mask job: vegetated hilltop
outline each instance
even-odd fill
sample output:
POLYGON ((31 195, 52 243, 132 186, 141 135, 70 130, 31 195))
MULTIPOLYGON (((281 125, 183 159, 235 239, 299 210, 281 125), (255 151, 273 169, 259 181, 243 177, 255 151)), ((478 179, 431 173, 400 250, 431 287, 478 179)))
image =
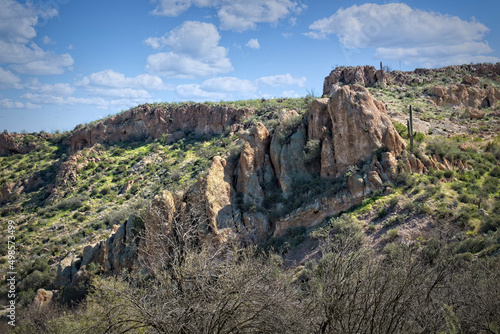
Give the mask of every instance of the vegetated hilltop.
MULTIPOLYGON (((325 78, 323 98, 260 100, 219 103, 146 104, 62 134, 0 134, 0 198, 4 230, 10 220, 16 222, 16 265, 21 276, 17 286, 20 305, 35 302, 23 318, 28 329, 51 300, 78 301, 85 297, 93 281, 97 290, 85 302, 88 317, 99 315, 94 325, 53 313, 61 326, 94 326, 98 333, 106 324, 120 332, 134 325, 99 308, 107 303, 118 309, 128 309, 136 316, 140 311, 122 300, 145 291, 125 288, 122 281, 96 277, 127 272, 135 276, 145 268, 159 280, 154 281, 170 293, 157 295, 175 302, 199 292, 196 283, 209 291, 214 287, 208 278, 218 276, 223 288, 246 280, 233 272, 245 269, 257 285, 242 299, 261 298, 253 304, 272 308, 281 303, 283 318, 248 308, 250 330, 240 318, 218 324, 223 332, 239 331, 278 331, 295 327, 295 332, 351 332, 358 323, 358 332, 393 332, 442 331, 460 327, 464 330, 498 332, 498 310, 491 298, 500 295, 491 285, 499 277, 500 231, 500 134, 500 64, 476 64, 407 72, 377 70, 372 66, 336 68, 325 78), (276 256, 261 261, 246 253, 241 263, 226 255, 252 246, 280 255, 285 264, 276 269, 276 256), (370 304, 356 318, 359 302, 351 286, 380 301, 381 309, 370 304), (298 306, 278 293, 271 298, 264 286, 279 285, 298 306), (411 104, 413 111, 414 147, 410 148, 407 124, 411 104), (313 307, 306 324, 299 321, 308 311, 306 304, 313 307), (354 299, 334 300, 341 290, 354 299), (477 296, 464 293, 476 281, 477 296), (333 277, 347 269, 346 279, 336 282, 333 277), (278 274, 269 282, 259 271, 278 274), (398 285, 403 276, 417 285, 398 285), (451 274, 458 264, 463 269, 458 277, 451 274), (485 277, 470 276, 482 267, 485 277), (277 328, 258 327, 272 320, 277 328), (392 289, 379 290, 378 282, 392 289), (232 282, 220 279, 226 276, 234 277, 232 282), (332 290, 322 295, 320 287, 332 290), (460 299, 467 295, 470 305, 460 299), (167 282, 158 278, 167 273, 167 282)), ((156 320, 168 328, 192 321, 192 327, 171 331, 195 332, 209 325, 189 318, 161 318, 156 320)), ((227 291, 218 290, 192 304, 194 316, 225 298, 227 291)), ((1 242, 2 267, 8 268, 7 236, 1 242)), ((159 307, 160 299, 143 301, 151 309, 159 307)), ((56 325, 46 318, 40 320, 49 329, 56 325)), ((149 330, 157 325, 140 322, 135 323, 149 330)), ((224 305, 236 305, 239 298, 224 305)))

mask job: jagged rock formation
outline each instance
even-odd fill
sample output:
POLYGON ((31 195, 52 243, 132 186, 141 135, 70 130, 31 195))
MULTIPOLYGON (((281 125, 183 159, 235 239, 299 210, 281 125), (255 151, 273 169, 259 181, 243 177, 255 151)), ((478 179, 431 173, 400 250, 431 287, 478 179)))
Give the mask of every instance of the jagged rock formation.
POLYGON ((185 131, 190 131, 200 135, 220 133, 234 124, 251 115, 254 111, 247 109, 239 109, 223 106, 215 106, 204 104, 186 104, 188 105, 152 108, 148 105, 143 105, 120 114, 106 119, 90 126, 77 126, 68 139, 69 144, 72 150, 76 150, 102 143, 112 143, 133 140, 151 140, 166 136, 166 141, 172 141, 182 138, 185 131))
POLYGON ((336 85, 342 84, 349 85, 356 84, 367 87, 373 86, 377 84, 383 87, 386 85, 386 73, 382 70, 377 70, 372 66, 360 66, 356 67, 338 67, 331 71, 331 73, 324 79, 323 95, 332 95, 332 88, 336 85))
MULTIPOLYGON (((151 214, 144 219, 145 240, 143 244, 136 240, 138 226, 133 216, 105 241, 86 248, 81 260, 81 269, 75 274, 71 267, 65 271, 75 277, 81 277, 87 265, 94 262, 105 272, 116 273, 124 269, 133 270, 137 265, 137 252, 140 247, 150 247, 154 236, 160 233, 168 234, 173 225, 195 222, 206 227, 200 231, 200 240, 204 243, 224 243, 235 241, 250 244, 262 242, 271 235, 280 236, 291 227, 301 226, 312 227, 319 224, 327 217, 347 210, 360 202, 371 193, 385 188, 385 183, 393 180, 398 171, 398 159, 407 145, 393 127, 382 103, 374 99, 364 87, 357 85, 340 87, 329 99, 319 99, 313 102, 310 112, 302 117, 292 110, 281 112, 279 125, 271 135, 261 122, 249 130, 240 132, 239 136, 244 143, 238 160, 227 156, 214 158, 206 176, 181 197, 173 195, 166 191, 154 199, 150 209, 151 214), (293 200, 294 188, 298 183, 306 183, 315 180, 334 180, 339 177, 349 179, 333 192, 324 190, 320 196, 281 217, 275 217, 270 213, 281 210, 286 203, 293 200), (274 194, 283 200, 271 203, 274 194)), ((409 169, 419 172, 423 171, 423 163, 411 155, 408 161, 409 169)))

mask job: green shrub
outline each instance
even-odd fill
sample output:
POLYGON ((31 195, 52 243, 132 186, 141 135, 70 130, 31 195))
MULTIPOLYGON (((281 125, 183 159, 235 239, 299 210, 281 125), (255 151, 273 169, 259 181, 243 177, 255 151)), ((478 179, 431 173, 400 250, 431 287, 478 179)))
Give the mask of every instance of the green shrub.
POLYGON ((399 230, 398 228, 394 228, 387 231, 386 237, 388 241, 394 241, 399 235, 399 230))
POLYGON ((500 178, 500 166, 496 165, 498 166, 495 166, 490 170, 489 175, 496 178, 500 178))
POLYGON ((393 121, 393 124, 396 130, 402 138, 406 138, 408 137, 408 133, 407 126, 398 121, 393 121))

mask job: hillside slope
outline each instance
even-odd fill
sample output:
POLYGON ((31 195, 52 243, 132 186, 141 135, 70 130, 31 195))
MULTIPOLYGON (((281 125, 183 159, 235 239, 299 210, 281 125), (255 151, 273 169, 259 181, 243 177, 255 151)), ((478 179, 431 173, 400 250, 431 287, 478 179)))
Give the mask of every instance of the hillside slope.
MULTIPOLYGON (((323 240, 353 228, 361 233, 364 244, 378 252, 389 252, 394 245, 409 244, 421 251, 436 244, 454 254, 466 254, 469 260, 500 255, 500 208, 499 193, 500 171, 500 110, 497 102, 500 97, 500 64, 477 64, 432 70, 418 69, 413 72, 377 72, 373 67, 337 68, 325 78, 323 98, 242 101, 229 103, 143 105, 107 119, 80 126, 65 134, 0 134, 0 199, 4 229, 10 220, 16 223, 16 263, 22 279, 18 283, 20 304, 30 304, 39 288, 62 290, 65 301, 81 299, 95 274, 118 274, 125 270, 133 272, 144 265, 144 256, 164 241, 158 235, 174 236, 178 226, 195 232, 195 242, 209 248, 258 245, 264 249, 277 251, 289 266, 302 270, 301 266, 321 257, 323 240), (415 148, 410 152, 406 123, 410 104, 414 109, 415 148)), ((2 267, 7 268, 8 254, 5 235, 1 243, 2 267)))

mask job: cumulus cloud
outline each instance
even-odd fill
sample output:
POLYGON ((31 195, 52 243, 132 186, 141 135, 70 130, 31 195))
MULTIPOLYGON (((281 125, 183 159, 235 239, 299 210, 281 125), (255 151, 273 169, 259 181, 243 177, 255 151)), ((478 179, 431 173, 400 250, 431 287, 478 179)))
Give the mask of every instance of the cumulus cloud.
POLYGON ((46 45, 56 44, 55 41, 53 41, 50 37, 46 36, 45 35, 42 39, 42 43, 46 45))
POLYGON ((257 85, 253 82, 249 80, 232 77, 217 77, 219 78, 214 78, 204 81, 201 86, 202 89, 209 92, 237 92, 246 95, 254 93, 257 89, 257 85))
MULTIPOLYGON (((376 55, 387 59, 421 63, 433 66, 450 64, 459 59, 469 62, 485 57, 484 55, 493 51, 483 39, 489 30, 485 25, 474 19, 465 21, 457 17, 414 9, 405 4, 397 3, 381 5, 368 3, 360 6, 355 5, 346 9, 340 9, 330 17, 321 19, 309 26, 310 30, 306 35, 313 38, 321 39, 334 34, 346 49, 365 48, 375 48, 376 55)), ((494 61, 499 61, 500 59, 489 57, 494 61)))
POLYGON ((300 13, 305 7, 296 1, 288 0, 255 0, 251 1, 245 0, 155 0, 157 7, 152 12, 153 15, 177 16, 189 9, 191 6, 204 7, 213 7, 217 9, 217 14, 221 24, 221 29, 228 30, 244 31, 250 29, 255 29, 258 23, 265 23, 276 24, 278 21, 291 15, 300 13))
POLYGON ((258 39, 250 39, 246 44, 246 46, 252 49, 260 49, 260 45, 258 41, 258 39))
POLYGON ((51 53, 45 53, 45 55, 39 59, 38 59, 21 64, 13 64, 8 67, 12 68, 16 72, 21 74, 42 75, 46 75, 63 74, 66 70, 70 69, 74 63, 73 58, 68 54, 58 55, 51 53))
POLYGON ((18 89, 22 88, 21 81, 21 79, 16 75, 11 72, 0 67, 0 89, 18 89))
POLYGON ((160 77, 147 74, 142 74, 135 77, 126 77, 124 74, 107 69, 103 71, 95 73, 85 77, 77 83, 77 86, 85 87, 94 86, 113 88, 133 88, 140 87, 145 89, 160 90, 168 89, 169 86, 165 84, 160 77))
POLYGON ((117 98, 113 99, 98 97, 78 97, 70 96, 68 97, 56 96, 48 94, 38 94, 28 93, 21 96, 21 98, 32 101, 25 104, 26 106, 29 104, 33 106, 40 105, 66 105, 75 106, 90 105, 95 106, 100 109, 107 109, 114 107, 127 108, 145 102, 143 98, 117 98))
POLYGON ((135 77, 127 77, 123 74, 109 69, 95 73, 85 77, 75 84, 78 87, 82 87, 89 93, 96 96, 138 99, 147 99, 152 97, 148 90, 161 90, 174 89, 171 85, 165 84, 160 77, 147 74, 142 74, 135 77))
POLYGON ((232 71, 232 65, 227 55, 227 49, 219 45, 220 37, 216 27, 212 24, 195 21, 186 21, 179 27, 171 31, 164 36, 159 38, 149 38, 144 42, 148 45, 156 49, 168 48, 170 51, 157 53, 150 55, 147 59, 147 69, 153 73, 157 73, 166 77, 189 78, 201 76, 208 76, 232 71))
POLYGON ((180 98, 188 100, 215 100, 232 99, 234 94, 245 97, 252 96, 257 91, 257 84, 249 80, 232 77, 219 77, 206 80, 200 84, 186 84, 177 86, 176 93, 180 98))
POLYGON ((289 74, 288 73, 284 75, 278 75, 262 77, 258 79, 259 82, 265 85, 273 87, 286 86, 296 85, 300 87, 304 86, 306 82, 306 78, 304 77, 299 78, 295 78, 289 74))
POLYGON ((75 88, 70 86, 68 83, 45 84, 41 84, 38 79, 34 79, 26 84, 26 88, 28 88, 32 90, 40 93, 47 94, 63 96, 67 96, 71 95, 75 92, 75 88))
MULTIPOLYGON (((177 86, 175 92, 181 98, 187 100, 195 100, 199 101, 208 100, 229 100, 237 98, 253 98, 262 97, 259 89, 261 85, 274 87, 289 86, 296 86, 303 87, 306 80, 305 78, 295 78, 288 74, 283 75, 278 75, 259 78, 253 81, 234 77, 218 77, 206 80, 199 84, 186 84, 177 86)), ((298 96, 292 91, 288 91, 284 96, 298 96)))
MULTIPOLYGON (((74 62, 72 58, 69 54, 58 55, 52 52, 46 51, 39 47, 32 41, 36 36, 36 32, 35 28, 40 18, 47 20, 59 14, 56 9, 50 7, 46 8, 37 8, 30 2, 22 4, 12 0, 0 0, 0 7, 2 10, 0 13, 0 64, 13 64, 9 67, 17 73, 37 75, 60 74, 72 66, 74 62)), ((49 39, 43 39, 42 42, 49 42, 49 39)))
POLYGON ((227 94, 220 92, 208 92, 202 89, 199 84, 184 84, 177 86, 175 91, 178 97, 185 100, 202 101, 210 101, 221 100, 225 99, 227 94))
POLYGON ((13 101, 9 99, 0 99, 0 110, 15 109, 38 109, 42 108, 38 105, 29 102, 25 103, 24 103, 17 101, 13 101))

